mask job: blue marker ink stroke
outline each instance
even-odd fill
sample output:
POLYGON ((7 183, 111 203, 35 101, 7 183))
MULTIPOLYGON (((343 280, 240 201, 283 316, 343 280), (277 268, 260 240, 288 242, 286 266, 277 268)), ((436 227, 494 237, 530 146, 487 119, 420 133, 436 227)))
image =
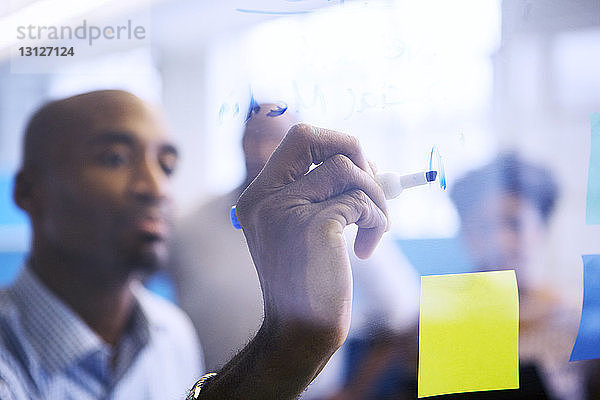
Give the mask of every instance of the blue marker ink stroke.
POLYGON ((437 146, 433 146, 430 153, 429 162, 429 170, 434 170, 438 172, 438 178, 441 189, 446 190, 446 179, 444 166, 442 158, 437 148, 437 146))
POLYGON ((600 255, 582 255, 584 268, 583 272, 584 284, 583 302, 581 318, 577 337, 570 357, 570 361, 575 361, 600 358, 600 255))
POLYGON ((590 157, 588 175, 586 211, 586 225, 600 224, 600 113, 594 113, 590 115, 591 125, 591 134, 590 157))
POLYGON ((313 12, 312 10, 289 11, 274 11, 266 10, 248 9, 236 8, 236 11, 242 13, 250 14, 273 15, 278 15, 283 16, 288 15, 292 15, 307 14, 313 12))
MULTIPOLYGON (((309 4, 307 8, 302 9, 298 10, 266 10, 256 9, 236 8, 237 12, 248 14, 271 15, 276 15, 280 16, 308 14, 318 10, 320 8, 326 7, 336 3, 335 1, 328 0, 326 1, 317 1, 318 5, 313 4, 309 4)), ((306 1, 300 0, 288 0, 288 3, 306 3, 306 1)), ((344 6, 344 0, 340 0, 336 4, 342 7, 344 6)), ((315 3, 314 1, 308 3, 315 3)))
POLYGON ((256 101, 253 94, 251 94, 251 97, 250 102, 246 116, 245 123, 246 123, 251 119, 253 115, 259 112, 261 107, 260 106, 256 101))
POLYGON ((268 117, 276 117, 281 115, 285 113, 288 108, 287 104, 283 103, 279 104, 281 105, 277 105, 275 109, 271 109, 266 115, 268 117))

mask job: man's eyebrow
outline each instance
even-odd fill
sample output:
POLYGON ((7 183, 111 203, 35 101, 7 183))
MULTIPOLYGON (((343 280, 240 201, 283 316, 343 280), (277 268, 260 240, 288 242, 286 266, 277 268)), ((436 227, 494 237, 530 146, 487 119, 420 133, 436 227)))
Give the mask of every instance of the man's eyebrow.
MULTIPOLYGON (((94 145, 115 144, 113 143, 131 145, 135 144, 136 140, 133 134, 125 131, 108 131, 97 134, 90 138, 89 142, 94 145)), ((163 152, 170 153, 177 157, 179 156, 179 152, 176 146, 168 142, 160 145, 160 150, 163 152)))
POLYGON ((89 139, 89 143, 94 144, 106 144, 119 143, 131 145, 135 142, 133 135, 127 132, 123 131, 106 131, 93 136, 89 139))

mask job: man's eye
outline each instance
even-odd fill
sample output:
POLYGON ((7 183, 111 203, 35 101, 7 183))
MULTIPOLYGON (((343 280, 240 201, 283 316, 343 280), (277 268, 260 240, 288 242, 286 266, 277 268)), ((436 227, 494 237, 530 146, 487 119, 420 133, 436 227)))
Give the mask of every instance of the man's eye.
POLYGON ((168 176, 172 175, 174 172, 174 168, 164 165, 162 166, 164 173, 168 176))
POLYGON ((177 156, 169 154, 162 157, 161 156, 160 163, 161 167, 165 173, 165 174, 169 176, 173 174, 176 168, 177 164, 177 156))
POLYGON ((166 175, 170 176, 171 175, 174 173, 176 167, 176 163, 174 162, 169 163, 167 162, 161 162, 161 166, 166 175))
POLYGON ((127 155, 120 152, 108 152, 100 155, 100 163, 105 166, 113 168, 119 167, 127 163, 127 155))

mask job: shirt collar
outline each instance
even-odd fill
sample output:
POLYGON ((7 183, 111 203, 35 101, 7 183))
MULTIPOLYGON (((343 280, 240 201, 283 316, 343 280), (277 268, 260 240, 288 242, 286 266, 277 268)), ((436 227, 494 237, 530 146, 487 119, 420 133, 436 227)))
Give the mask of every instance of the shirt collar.
MULTIPOLYGON (((58 372, 74 364, 93 353, 100 351, 105 352, 110 350, 109 346, 67 305, 50 291, 35 275, 29 268, 25 267, 15 283, 12 287, 12 291, 22 313, 22 321, 25 329, 29 334, 32 345, 39 356, 42 367, 51 374, 58 372)), ((149 321, 136 296, 136 303, 131 320, 124 335, 128 342, 135 343, 135 353, 129 354, 132 359, 148 343, 150 334, 149 321)))

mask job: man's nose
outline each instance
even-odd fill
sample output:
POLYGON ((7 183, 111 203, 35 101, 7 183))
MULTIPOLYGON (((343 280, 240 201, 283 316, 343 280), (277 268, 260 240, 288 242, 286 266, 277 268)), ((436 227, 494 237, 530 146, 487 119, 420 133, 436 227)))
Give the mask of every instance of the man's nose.
POLYGON ((131 189, 132 193, 137 199, 146 203, 153 203, 163 201, 170 198, 170 183, 168 177, 159 164, 158 160, 154 160, 146 158, 138 163, 132 176, 131 189))

